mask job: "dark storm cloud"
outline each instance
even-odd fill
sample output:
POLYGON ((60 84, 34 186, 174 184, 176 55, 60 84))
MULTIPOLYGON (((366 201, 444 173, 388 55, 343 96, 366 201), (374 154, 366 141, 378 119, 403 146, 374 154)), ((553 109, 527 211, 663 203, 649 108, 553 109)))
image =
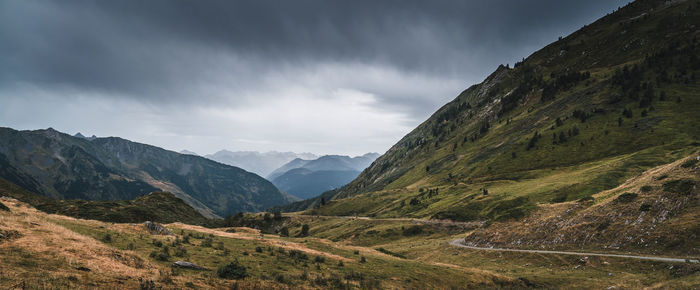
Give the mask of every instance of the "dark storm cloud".
POLYGON ((480 81, 502 63, 512 63, 620 6, 624 2, 615 0, 567 1, 556 0, 428 1, 403 0, 311 1, 147 0, 65 0, 57 1, 3 0, 0 6, 0 124, 22 128, 53 127, 77 131, 89 126, 96 135, 114 134, 178 150, 185 148, 205 154, 219 148, 256 150, 261 148, 232 148, 242 144, 230 140, 243 140, 252 144, 285 144, 290 147, 268 149, 341 153, 348 150, 382 151, 466 87, 480 81), (196 142, 207 138, 210 148, 196 142))
POLYGON ((557 31, 561 26, 568 27, 579 18, 591 19, 610 6, 609 1, 309 1, 30 1, 9 0, 0 4, 0 29, 2 61, 1 82, 21 81, 62 84, 134 94, 149 93, 143 96, 158 97, 169 88, 181 89, 183 81, 202 81, 202 74, 221 68, 209 55, 230 53, 245 59, 245 63, 234 63, 231 72, 243 71, 233 83, 247 83, 252 73, 270 70, 283 65, 302 65, 307 62, 328 61, 378 63, 404 70, 443 75, 470 77, 477 72, 482 75, 486 65, 493 65, 494 59, 511 60, 526 52, 516 48, 542 38, 542 30, 557 31))

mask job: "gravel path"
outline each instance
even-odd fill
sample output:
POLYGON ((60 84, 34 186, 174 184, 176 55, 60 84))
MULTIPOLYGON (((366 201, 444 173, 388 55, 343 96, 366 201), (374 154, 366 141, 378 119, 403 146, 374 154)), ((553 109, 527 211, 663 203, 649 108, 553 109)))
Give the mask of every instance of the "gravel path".
POLYGON ((608 254, 596 253, 576 252, 560 251, 540 250, 511 249, 499 248, 492 248, 468 246, 462 243, 463 239, 457 239, 448 243, 453 246, 477 250, 497 251, 520 252, 530 253, 551 254, 571 255, 588 256, 616 257, 623 258, 627 258, 649 260, 667 262, 697 263, 700 263, 699 259, 675 258, 648 256, 642 256, 619 254, 608 254))

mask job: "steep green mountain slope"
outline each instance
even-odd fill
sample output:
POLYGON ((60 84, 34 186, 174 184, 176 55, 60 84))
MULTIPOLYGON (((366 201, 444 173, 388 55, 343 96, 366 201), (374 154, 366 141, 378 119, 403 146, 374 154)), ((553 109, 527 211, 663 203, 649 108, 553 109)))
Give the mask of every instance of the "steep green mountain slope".
MULTIPOLYGON (((410 216, 468 220, 521 218, 535 209, 537 203, 554 203, 581 199, 602 190, 609 189, 653 166, 670 162, 689 154, 700 146, 700 87, 698 80, 700 65, 700 3, 696 1, 636 1, 561 39, 534 53, 513 67, 501 66, 481 83, 470 87, 403 138, 352 182, 338 191, 323 194, 324 201, 335 200, 315 210, 319 214, 337 215, 410 216)), ((320 206, 320 198, 286 206, 286 211, 320 206)))
POLYGON ((199 156, 185 155, 115 137, 88 139, 78 138, 52 130, 18 131, 7 128, 0 128, 0 177, 32 191, 54 198, 63 199, 107 200, 128 200, 156 190, 169 191, 209 217, 222 216, 240 211, 258 211, 271 206, 286 204, 292 200, 289 196, 281 192, 268 181, 261 177, 238 168, 218 163, 199 156))
POLYGON ((102 201, 70 200, 60 200, 38 195, 12 183, 0 177, 0 196, 7 196, 27 203, 44 212, 69 216, 84 219, 90 219, 110 222, 133 223, 148 221, 154 221, 163 223, 180 222, 199 225, 208 225, 211 221, 203 216, 193 208, 169 192, 153 192, 136 198, 132 200, 102 201))

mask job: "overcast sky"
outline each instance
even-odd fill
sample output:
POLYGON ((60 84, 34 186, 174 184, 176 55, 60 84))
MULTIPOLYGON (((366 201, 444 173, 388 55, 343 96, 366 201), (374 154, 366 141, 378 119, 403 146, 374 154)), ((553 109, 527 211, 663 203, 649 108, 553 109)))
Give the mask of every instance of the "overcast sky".
POLYGON ((0 0, 0 126, 22 129, 52 128, 72 134, 116 136, 177 151, 188 149, 204 155, 221 149, 266 151, 270 150, 358 155, 370 151, 382 153, 465 88, 479 82, 500 64, 513 63, 538 49, 623 5, 625 1, 599 0, 577 1, 548 0, 430 1, 323 1, 228 1, 151 0, 57 1, 0 0))

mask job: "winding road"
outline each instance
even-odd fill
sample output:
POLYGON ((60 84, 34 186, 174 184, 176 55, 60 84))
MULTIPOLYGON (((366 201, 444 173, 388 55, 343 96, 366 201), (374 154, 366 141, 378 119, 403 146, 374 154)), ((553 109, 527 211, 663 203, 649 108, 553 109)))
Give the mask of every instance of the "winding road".
POLYGON ((530 253, 551 254, 571 255, 586 256, 616 257, 623 258, 627 258, 649 260, 667 262, 697 263, 700 263, 699 259, 675 258, 648 256, 642 256, 618 254, 608 254, 596 253, 576 252, 560 251, 542 250, 536 250, 514 249, 498 248, 476 247, 462 244, 463 239, 457 239, 448 243, 453 246, 477 250, 495 251, 518 252, 530 253))
MULTIPOLYGON (((491 251, 512 252, 534 253, 543 254, 575 255, 580 256, 590 256, 611 257, 636 259, 680 263, 700 263, 700 260, 687 258, 675 258, 652 256, 646 256, 619 254, 590 253, 584 252, 557 251, 549 250, 533 250, 519 249, 497 248, 481 247, 469 246, 462 243, 463 239, 458 239, 449 242, 449 245, 464 248, 475 250, 491 251)), ((355 216, 325 216, 303 215, 295 215, 293 216, 312 218, 328 218, 351 219, 364 220, 387 221, 407 221, 419 223, 434 223, 461 224, 475 226, 475 222, 459 222, 436 220, 427 220, 411 218, 375 218, 355 216)), ((286 215, 290 217, 294 215, 286 215)))

